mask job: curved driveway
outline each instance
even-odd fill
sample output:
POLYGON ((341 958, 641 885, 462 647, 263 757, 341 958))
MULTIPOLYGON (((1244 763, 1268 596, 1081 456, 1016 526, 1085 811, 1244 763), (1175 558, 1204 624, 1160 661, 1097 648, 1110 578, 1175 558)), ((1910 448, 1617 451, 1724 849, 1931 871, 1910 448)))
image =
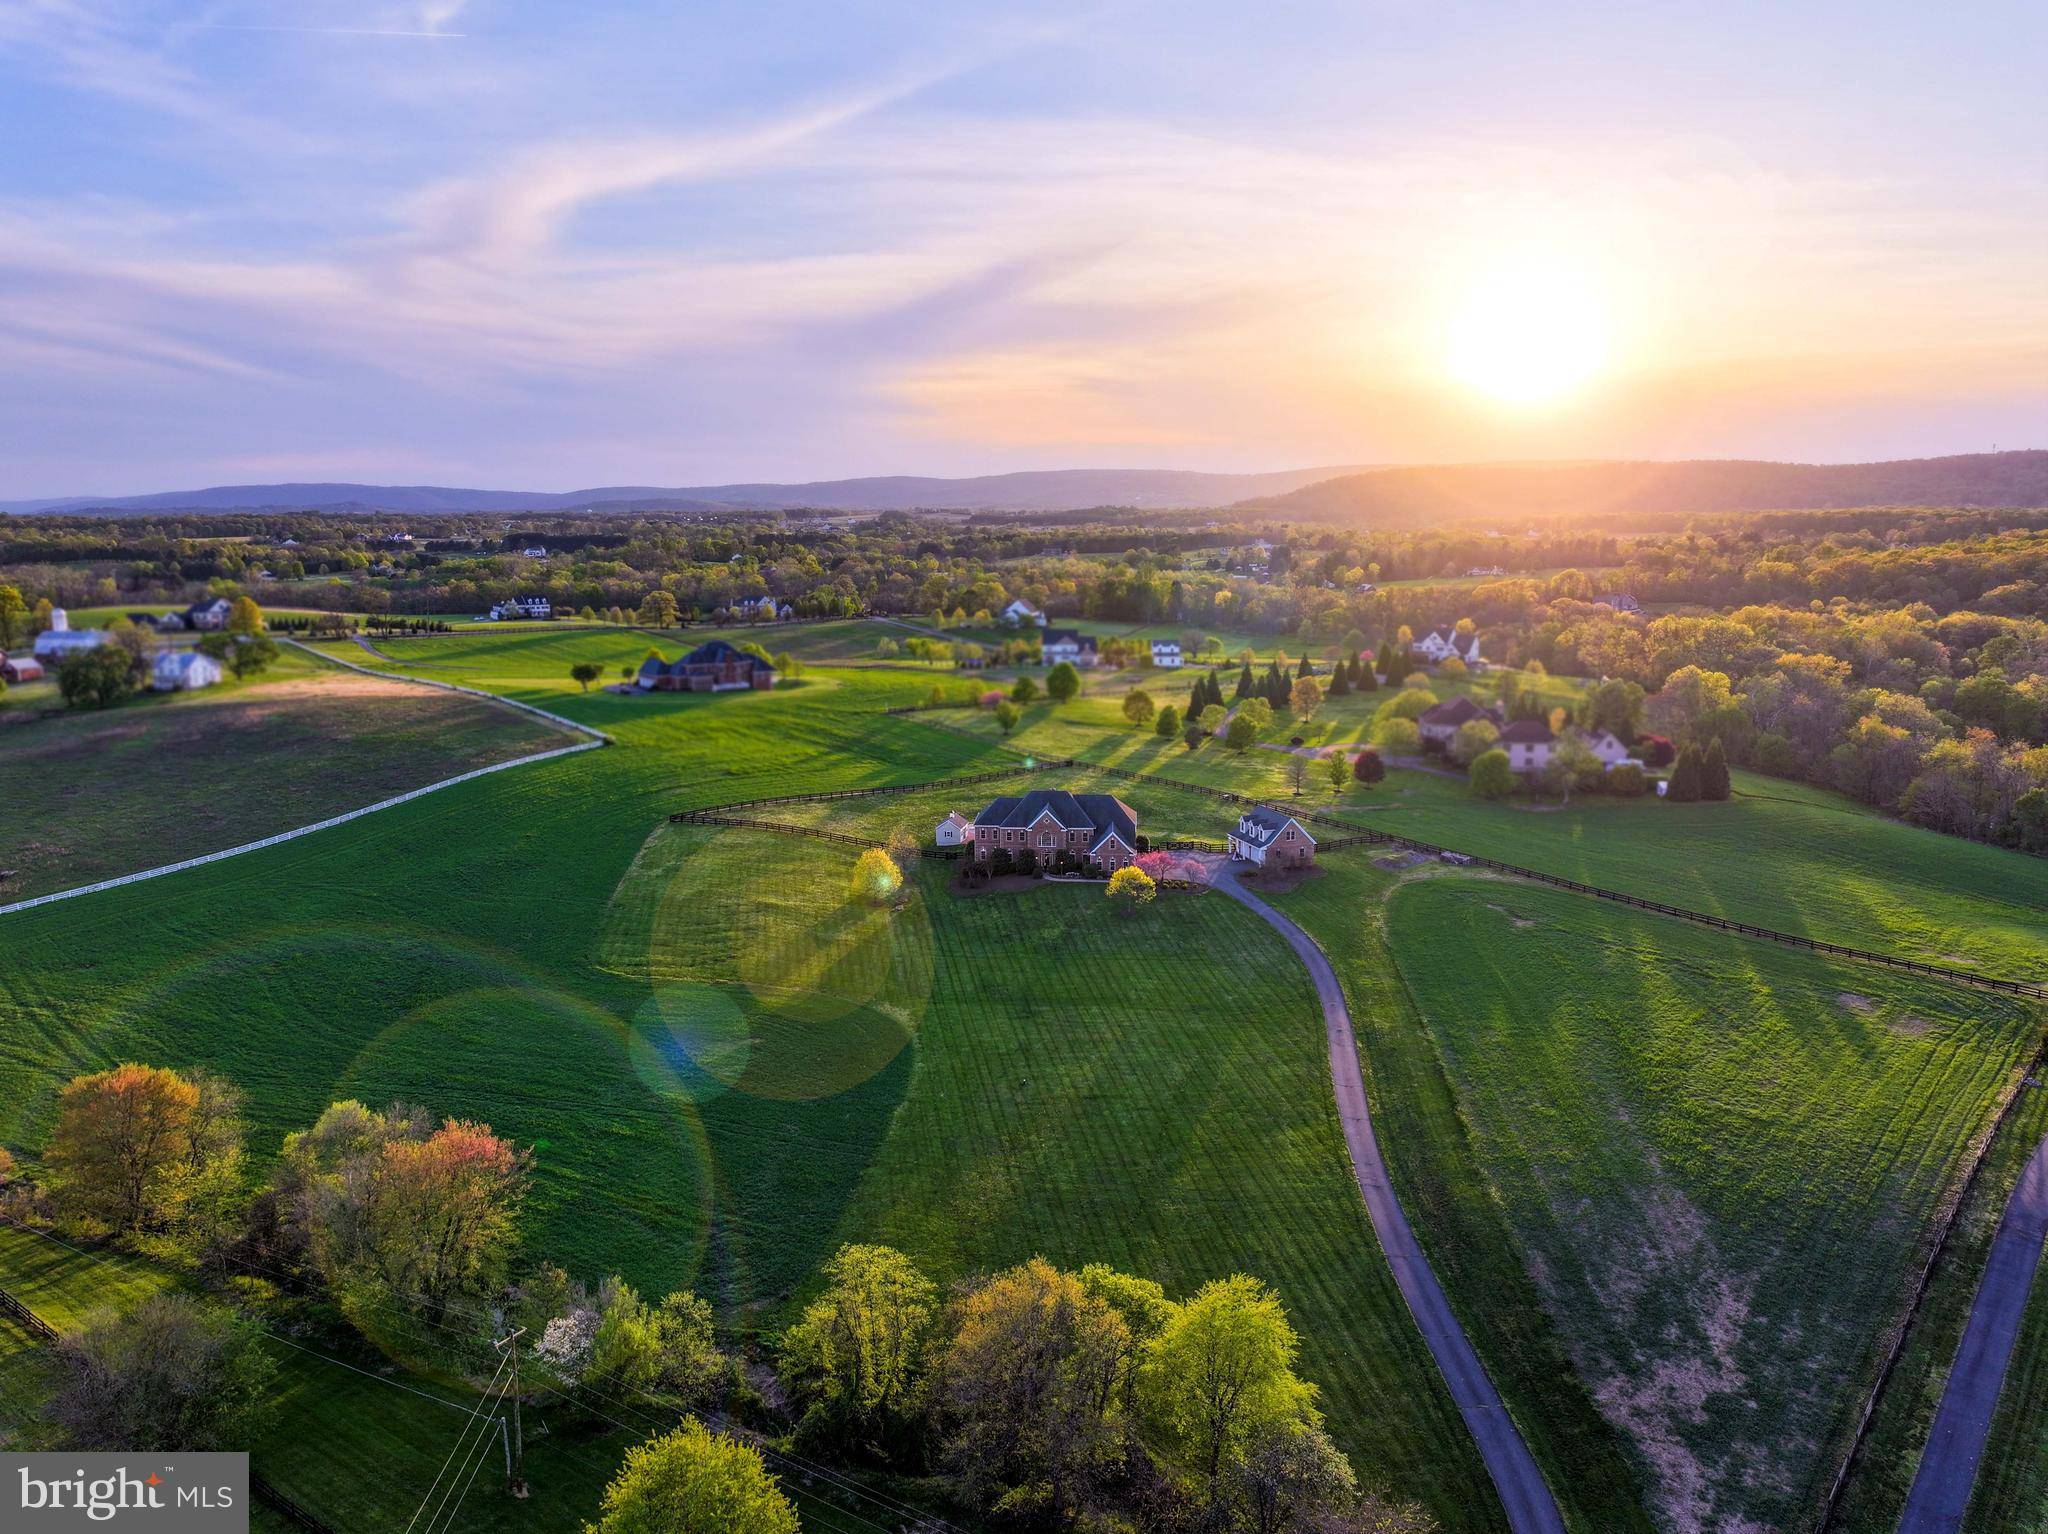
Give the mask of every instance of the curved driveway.
POLYGON ((2048 1138, 2043 1139, 2031 1156, 2006 1207, 1899 1526, 1899 1534, 1953 1534, 1961 1528, 2004 1379, 2048 1233, 2048 1138))
POLYGON ((1515 1534, 1563 1534, 1565 1525, 1540 1470, 1456 1318, 1400 1206, 1375 1139, 1348 1007, 1332 967, 1318 945, 1297 924, 1241 885, 1228 865, 1216 869, 1213 886, 1250 908, 1284 937, 1309 970, 1322 1006, 1337 1105, 1355 1176, 1375 1231, 1398 1286, 1478 1446, 1515 1534))

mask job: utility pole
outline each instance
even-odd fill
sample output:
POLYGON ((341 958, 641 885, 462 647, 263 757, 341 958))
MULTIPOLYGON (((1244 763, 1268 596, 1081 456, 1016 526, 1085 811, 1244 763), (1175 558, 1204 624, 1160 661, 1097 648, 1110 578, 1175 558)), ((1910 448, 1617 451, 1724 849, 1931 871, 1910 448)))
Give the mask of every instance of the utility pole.
POLYGON ((520 1412, 520 1381, 517 1343, 526 1328, 517 1326, 507 1336, 494 1343, 494 1348, 509 1348, 510 1375, 506 1390, 510 1396, 512 1410, 506 1459, 507 1469, 507 1489, 513 1496, 523 1499, 529 1495, 529 1489, 523 1478, 523 1433, 520 1412))

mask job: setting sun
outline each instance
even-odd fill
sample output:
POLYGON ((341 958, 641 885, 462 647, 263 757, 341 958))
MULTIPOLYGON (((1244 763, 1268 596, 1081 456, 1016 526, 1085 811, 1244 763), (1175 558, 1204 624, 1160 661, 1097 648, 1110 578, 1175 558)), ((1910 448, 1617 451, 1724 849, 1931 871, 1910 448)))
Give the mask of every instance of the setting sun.
POLYGON ((1599 372, 1606 359, 1605 325, 1601 307, 1583 280, 1558 270, 1526 267, 1493 274, 1472 286, 1453 316, 1449 339, 1449 369, 1464 384, 1502 402, 1518 406, 1539 406, 1557 402, 1577 392, 1599 372))

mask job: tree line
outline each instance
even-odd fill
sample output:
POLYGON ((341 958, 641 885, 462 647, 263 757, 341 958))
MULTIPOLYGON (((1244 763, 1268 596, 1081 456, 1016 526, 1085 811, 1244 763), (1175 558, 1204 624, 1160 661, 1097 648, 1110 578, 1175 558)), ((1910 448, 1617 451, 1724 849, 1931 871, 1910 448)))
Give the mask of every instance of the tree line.
POLYGON ((41 1443, 132 1450, 243 1449, 276 1409, 266 1330, 342 1334, 390 1359, 490 1391, 500 1332, 523 1326, 530 1342, 512 1391, 596 1429, 618 1419, 671 1424, 629 1451, 587 1528, 593 1534, 720 1534, 797 1528, 793 1509, 760 1454, 729 1430, 741 1426, 797 1452, 917 1480, 930 1500, 1014 1529, 1246 1534, 1427 1534, 1427 1515, 1362 1486, 1327 1431, 1280 1296, 1245 1274, 1220 1278, 1177 1300, 1155 1282, 1095 1263, 1067 1272, 1040 1258, 941 1285, 906 1254, 878 1244, 842 1246, 781 1335, 743 1348, 724 1340, 712 1304, 687 1290, 645 1297, 616 1274, 590 1285, 525 1252, 520 1226, 533 1171, 531 1152, 481 1122, 339 1100, 285 1141, 265 1177, 250 1167, 240 1090, 218 1073, 128 1062, 75 1077, 61 1091, 35 1176, 23 1176, 0 1149, 0 1217, 127 1248, 186 1271, 192 1282, 123 1314, 98 1315, 62 1340, 41 1443))

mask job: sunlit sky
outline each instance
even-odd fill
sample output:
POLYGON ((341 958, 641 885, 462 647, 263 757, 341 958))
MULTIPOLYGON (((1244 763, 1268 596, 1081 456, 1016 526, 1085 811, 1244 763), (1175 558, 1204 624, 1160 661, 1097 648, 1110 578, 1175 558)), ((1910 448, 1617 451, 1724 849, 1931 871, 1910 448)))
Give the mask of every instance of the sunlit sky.
POLYGON ((2048 445, 2048 8, 2036 4, 1250 5, 1193 0, 1108 6, 479 0, 0 0, 0 499, 297 478, 549 488, 1101 465, 1251 469, 1334 463, 1608 455, 1856 459, 2048 445))

